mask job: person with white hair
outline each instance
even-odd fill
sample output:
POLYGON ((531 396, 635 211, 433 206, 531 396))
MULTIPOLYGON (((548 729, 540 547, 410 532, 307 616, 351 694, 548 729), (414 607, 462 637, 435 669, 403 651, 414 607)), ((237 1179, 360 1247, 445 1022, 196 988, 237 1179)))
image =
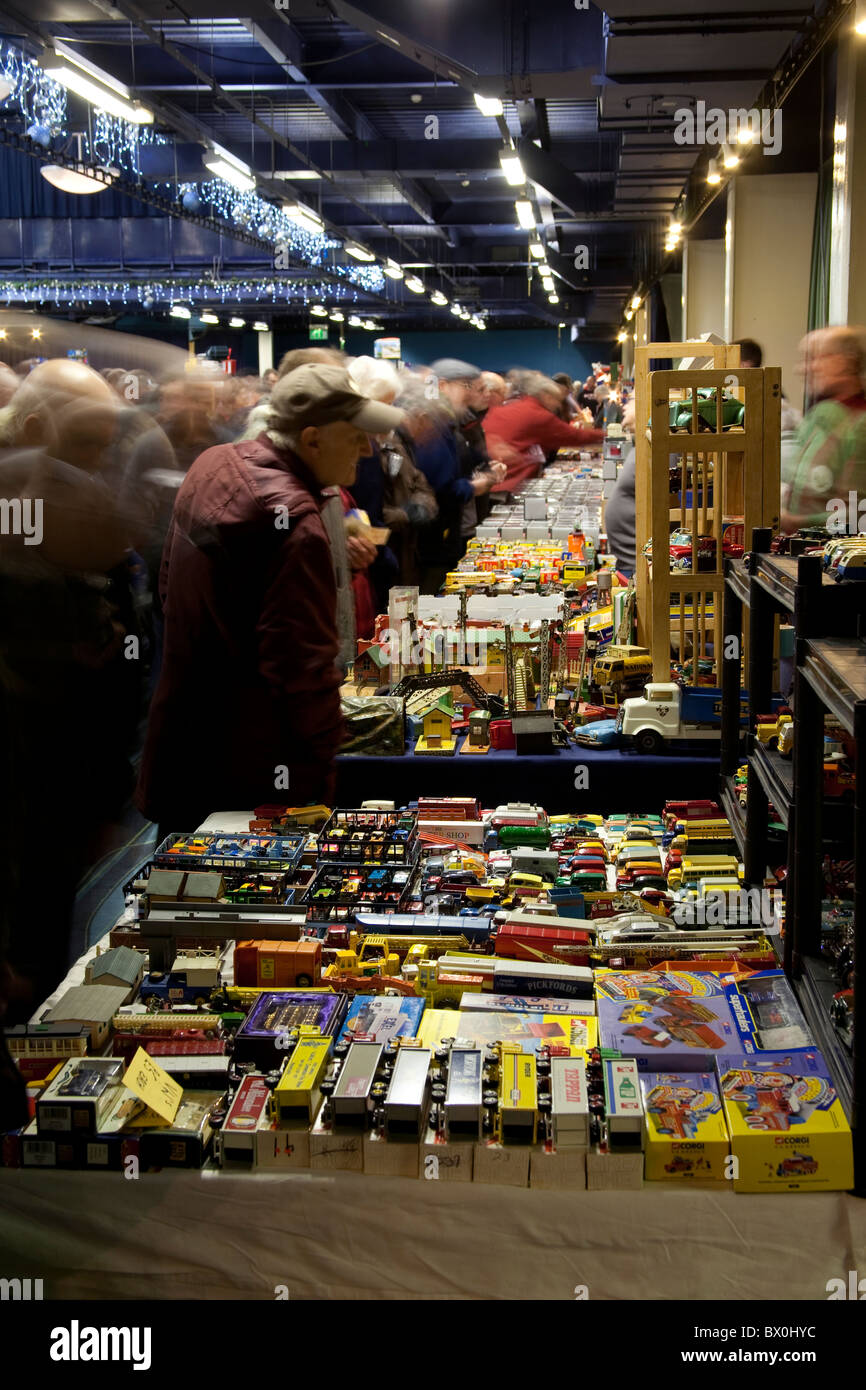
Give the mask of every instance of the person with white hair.
POLYGON ((561 403, 561 388, 556 382, 535 372, 523 381, 524 394, 490 410, 484 419, 484 430, 491 454, 506 461, 507 469, 505 476, 495 484, 493 492, 513 492, 529 478, 538 476, 547 454, 564 447, 572 448, 603 441, 603 431, 567 424, 559 419, 556 413, 561 403))

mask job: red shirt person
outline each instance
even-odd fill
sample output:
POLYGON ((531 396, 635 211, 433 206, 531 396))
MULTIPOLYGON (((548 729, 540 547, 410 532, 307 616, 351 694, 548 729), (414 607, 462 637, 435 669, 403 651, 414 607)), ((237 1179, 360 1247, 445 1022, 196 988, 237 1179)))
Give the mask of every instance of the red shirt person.
POLYGON ((603 431, 590 428, 578 427, 565 423, 553 413, 561 404, 561 392, 557 383, 540 375, 530 380, 528 393, 491 408, 484 418, 483 425, 490 455, 504 461, 508 467, 505 477, 494 485, 492 492, 514 492, 526 481, 540 473, 545 456, 559 449, 601 442, 604 437, 603 431))
POLYGON ((257 439, 209 448, 193 463, 179 491, 163 557, 161 583, 165 617, 164 663, 151 710, 137 800, 143 812, 167 829, 189 831, 214 809, 245 809, 277 798, 298 804, 329 799, 333 793, 333 760, 342 738, 335 582, 327 535, 320 515, 325 487, 352 485, 359 456, 371 454, 368 434, 388 432, 401 422, 403 412, 360 395, 341 366, 307 365, 278 380, 271 397, 270 429, 257 439))

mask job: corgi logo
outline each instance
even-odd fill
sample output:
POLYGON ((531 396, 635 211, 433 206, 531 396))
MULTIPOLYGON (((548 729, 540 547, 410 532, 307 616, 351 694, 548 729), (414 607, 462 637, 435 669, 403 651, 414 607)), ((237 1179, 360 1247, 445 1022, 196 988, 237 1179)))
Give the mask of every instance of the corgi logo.
POLYGON ((68 1327, 55 1327, 51 1332, 50 1358, 54 1361, 119 1361, 132 1362, 134 1371, 148 1370, 151 1366, 151 1346, 152 1330, 148 1327, 108 1327, 80 1326, 79 1320, 73 1319, 68 1327))

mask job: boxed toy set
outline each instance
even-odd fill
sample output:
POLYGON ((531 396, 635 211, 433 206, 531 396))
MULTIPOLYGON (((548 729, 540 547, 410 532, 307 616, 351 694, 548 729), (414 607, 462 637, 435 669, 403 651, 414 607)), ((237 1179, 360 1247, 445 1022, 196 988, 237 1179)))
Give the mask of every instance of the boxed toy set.
POLYGON ((640 1072, 656 1071, 660 1065, 678 1071, 712 1071, 714 1055, 732 1048, 740 1040, 721 978, 711 973, 638 971, 622 972, 601 970, 595 975, 600 1045, 603 1057, 634 1058, 640 1072))
POLYGON ((716 1066, 735 1165, 733 1180, 735 1190, 745 1192, 792 1190, 848 1190, 854 1182, 851 1132, 823 1056, 817 1050, 759 1055, 739 1053, 719 1055, 716 1066))
POLYGON ((670 1181, 724 1181, 727 1177, 726 1165, 730 1144, 715 1074, 698 1072, 682 1073, 644 1073, 640 1079, 645 1115, 645 1176, 647 1180, 670 1181))

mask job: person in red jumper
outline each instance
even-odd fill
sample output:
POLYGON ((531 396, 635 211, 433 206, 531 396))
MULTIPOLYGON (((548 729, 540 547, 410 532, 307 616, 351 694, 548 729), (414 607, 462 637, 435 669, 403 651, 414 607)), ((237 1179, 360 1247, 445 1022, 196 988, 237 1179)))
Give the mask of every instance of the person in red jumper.
POLYGON ((166 632, 162 672, 151 710, 137 797, 139 808, 166 832, 192 830, 211 812, 225 806, 246 809, 280 797, 300 806, 311 800, 333 804, 335 755, 342 739, 335 579, 322 512, 325 488, 352 486, 359 458, 370 453, 369 434, 386 433, 403 421, 403 412, 359 394, 343 366, 305 365, 279 379, 272 394, 269 428, 256 439, 210 448, 193 463, 178 493, 161 566, 166 632))
POLYGON ((500 493, 513 493, 527 480, 540 474, 546 455, 559 449, 601 442, 605 436, 602 430, 575 426, 564 422, 554 413, 561 404, 561 389, 554 381, 539 374, 529 380, 527 393, 488 410, 483 422, 489 452, 507 463, 506 476, 496 483, 492 491, 500 493))

